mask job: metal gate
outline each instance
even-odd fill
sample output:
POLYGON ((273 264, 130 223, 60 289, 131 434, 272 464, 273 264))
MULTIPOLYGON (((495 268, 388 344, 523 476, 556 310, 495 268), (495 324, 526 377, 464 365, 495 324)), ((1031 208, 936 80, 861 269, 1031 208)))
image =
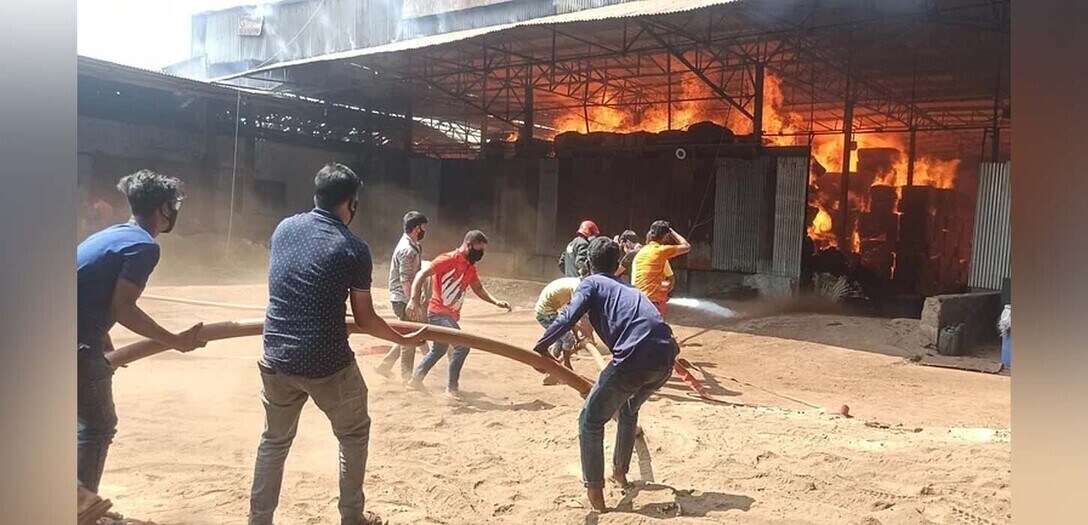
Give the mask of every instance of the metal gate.
POLYGON ((767 233, 770 228, 773 197, 772 173, 770 159, 763 157, 755 159, 728 158, 720 160, 717 168, 714 218, 713 267, 717 270, 751 273, 770 270, 773 254, 773 240, 767 233))
POLYGON ((803 236, 805 235, 807 210, 807 198, 810 161, 808 157, 784 157, 777 160, 773 258, 772 271, 774 275, 796 279, 800 278, 801 272, 803 236))

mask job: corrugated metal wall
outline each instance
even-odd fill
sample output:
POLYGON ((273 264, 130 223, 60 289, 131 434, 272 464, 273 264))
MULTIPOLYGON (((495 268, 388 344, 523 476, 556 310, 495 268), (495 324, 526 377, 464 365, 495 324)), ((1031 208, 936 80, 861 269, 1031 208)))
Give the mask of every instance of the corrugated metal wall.
POLYGON ((626 2, 631 0, 555 0, 554 3, 557 14, 559 14, 607 6, 626 2))
POLYGON ((718 165, 716 185, 713 236, 713 267, 718 270, 750 273, 769 272, 772 266, 773 250, 773 203, 774 189, 771 159, 764 157, 755 159, 722 159, 718 165))
POLYGON ((318 0, 308 0, 230 9, 193 16, 192 39, 192 56, 206 55, 209 64, 238 62, 248 60, 264 61, 273 58, 277 61, 309 57, 340 51, 384 44, 397 39, 400 20, 400 2, 384 0, 325 0, 324 5, 318 0), (260 36, 240 36, 239 29, 241 18, 264 15, 263 29, 260 36))
POLYGON ((1011 226, 1010 219, 1011 189, 1010 162, 1003 163, 983 163, 980 168, 970 275, 968 285, 972 287, 1000 290, 1002 284, 1002 279, 1010 276, 1011 258, 1011 226))
POLYGON ((805 221, 807 209, 807 196, 810 161, 808 157, 785 157, 777 160, 775 201, 774 246, 772 273, 779 276, 794 278, 800 278, 802 241, 805 231, 805 221))
POLYGON ((405 39, 463 30, 517 22, 548 16, 556 14, 555 6, 551 2, 536 0, 512 0, 510 1, 443 12, 443 13, 404 19, 400 26, 401 37, 405 39))

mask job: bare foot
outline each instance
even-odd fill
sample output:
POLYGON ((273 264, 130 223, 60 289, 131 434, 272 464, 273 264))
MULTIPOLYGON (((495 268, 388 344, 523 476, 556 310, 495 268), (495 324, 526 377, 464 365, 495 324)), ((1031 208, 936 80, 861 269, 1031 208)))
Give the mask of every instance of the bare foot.
POLYGON ((608 511, 606 506, 603 492, 603 488, 587 488, 587 497, 592 508, 597 511, 603 513, 608 511))
POLYGON ((366 525, 383 525, 383 521, 381 517, 374 513, 370 511, 365 511, 363 517, 363 523, 366 525))
POLYGON ((626 479, 626 473, 620 473, 614 471, 611 476, 612 481, 617 484, 620 488, 624 489, 628 489, 632 484, 626 479))
POLYGON ((422 381, 412 378, 406 383, 406 387, 413 390, 426 394, 430 394, 429 390, 423 385, 422 381))

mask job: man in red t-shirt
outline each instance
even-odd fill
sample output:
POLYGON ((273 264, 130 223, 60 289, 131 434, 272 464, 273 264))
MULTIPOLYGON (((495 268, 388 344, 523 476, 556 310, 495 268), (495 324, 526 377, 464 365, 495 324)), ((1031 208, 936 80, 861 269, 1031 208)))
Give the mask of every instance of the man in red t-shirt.
MULTIPOLYGON (((457 329, 465 293, 470 287, 480 299, 509 311, 512 307, 505 301, 494 299, 480 282, 475 265, 483 257, 488 241, 485 235, 480 230, 472 230, 467 233, 461 246, 455 250, 436 257, 429 266, 419 272, 413 282, 407 310, 414 316, 421 316, 420 299, 424 282, 428 279, 433 279, 433 289, 427 310, 427 319, 430 324, 457 329)), ((449 344, 434 342, 431 349, 418 364, 409 383, 412 388, 422 389, 422 381, 440 358, 447 353, 449 344)), ((447 393, 454 397, 459 396, 459 376, 470 348, 456 345, 450 357, 447 393)))

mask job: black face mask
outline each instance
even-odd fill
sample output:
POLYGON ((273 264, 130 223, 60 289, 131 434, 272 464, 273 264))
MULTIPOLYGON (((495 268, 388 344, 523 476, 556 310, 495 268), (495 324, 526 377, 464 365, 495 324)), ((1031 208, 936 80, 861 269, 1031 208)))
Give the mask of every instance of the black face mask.
POLYGON ((349 225, 353 220, 356 214, 358 206, 358 200, 349 205, 349 213, 350 213, 348 221, 344 225, 349 225))
POLYGON ((417 242, 421 241, 424 239, 426 232, 425 230, 420 229, 418 233, 417 242))
POLYGON ((160 208, 160 212, 168 221, 167 227, 162 230, 162 233, 169 233, 174 229, 179 213, 180 205, 180 201, 174 201, 171 203, 167 203, 168 208, 171 210, 171 214, 163 213, 160 208))
POLYGON ((475 264, 482 259, 484 255, 484 251, 472 248, 469 248, 466 258, 470 263, 475 264))

